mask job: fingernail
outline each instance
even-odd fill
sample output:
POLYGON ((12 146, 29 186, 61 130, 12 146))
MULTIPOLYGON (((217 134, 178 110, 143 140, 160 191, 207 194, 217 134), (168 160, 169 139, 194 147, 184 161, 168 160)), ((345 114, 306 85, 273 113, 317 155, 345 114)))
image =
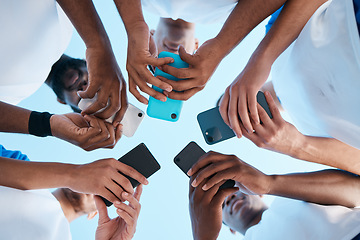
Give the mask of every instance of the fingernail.
POLYGON ((120 201, 115 201, 114 204, 116 205, 120 205, 121 204, 120 201))
POLYGON ((172 87, 168 87, 164 89, 168 92, 171 92, 172 91, 172 87))
POLYGON ((127 192, 123 192, 123 196, 126 197, 129 195, 127 192))
POLYGON ((190 176, 192 172, 192 169, 190 169, 189 171, 188 169, 187 175, 189 175, 190 176))
POLYGON ((191 185, 194 187, 196 187, 196 180, 194 180, 191 185))
POLYGON ((149 184, 149 182, 146 178, 144 182, 146 183, 144 184, 149 184))
POLYGON ((123 212, 123 210, 119 209, 116 210, 119 212, 123 212))
POLYGON ((167 98, 162 98, 160 99, 162 102, 166 102, 167 98))
POLYGON ((207 189, 207 184, 205 184, 202 188, 202 190, 206 191, 207 189))

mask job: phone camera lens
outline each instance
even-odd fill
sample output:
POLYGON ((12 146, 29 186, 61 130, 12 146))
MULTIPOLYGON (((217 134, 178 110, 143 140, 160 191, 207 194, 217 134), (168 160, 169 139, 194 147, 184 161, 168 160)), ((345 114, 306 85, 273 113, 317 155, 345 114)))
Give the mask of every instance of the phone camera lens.
POLYGON ((142 113, 138 113, 138 117, 142 118, 141 117, 144 115, 142 113))
POLYGON ((172 119, 176 119, 177 118, 177 114, 173 113, 172 112, 171 117, 172 119))
POLYGON ((213 142, 214 140, 215 139, 211 136, 207 136, 208 143, 209 142, 213 142))

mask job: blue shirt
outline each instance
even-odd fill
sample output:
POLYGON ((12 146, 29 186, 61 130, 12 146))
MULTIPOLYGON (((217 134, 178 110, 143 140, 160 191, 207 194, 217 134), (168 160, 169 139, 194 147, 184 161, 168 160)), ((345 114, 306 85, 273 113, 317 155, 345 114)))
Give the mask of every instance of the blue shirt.
POLYGON ((15 159, 27 161, 30 161, 28 157, 24 154, 23 154, 19 151, 13 151, 5 149, 1 144, 0 147, 0 156, 3 157, 15 159))

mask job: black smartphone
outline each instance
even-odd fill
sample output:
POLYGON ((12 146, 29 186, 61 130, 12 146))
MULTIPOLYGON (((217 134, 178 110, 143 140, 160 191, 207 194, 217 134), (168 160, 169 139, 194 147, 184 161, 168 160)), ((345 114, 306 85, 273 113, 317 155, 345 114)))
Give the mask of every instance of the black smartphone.
MULTIPOLYGON (((188 176, 187 173, 188 171, 199 159, 202 156, 206 153, 198 144, 193 141, 192 140, 179 154, 178 153, 174 159, 174 163, 188 176)), ((232 180, 228 180, 222 185, 221 185, 219 189, 230 188, 234 186, 236 181, 232 180)))
MULTIPOLYGON (((120 158, 117 160, 133 168, 147 178, 148 178, 160 169, 160 165, 159 164, 149 150, 144 143, 141 143, 137 146, 120 158)), ((138 186, 140 183, 136 180, 128 176, 124 175, 125 177, 129 179, 130 182, 134 188, 138 186)), ((102 197, 107 207, 112 205, 112 203, 106 199, 102 197)))
MULTIPOLYGON (((204 138, 207 144, 211 145, 228 139, 234 137, 235 135, 233 131, 223 120, 221 116, 219 110, 219 106, 216 107, 198 114, 197 119, 202 132, 204 138)), ((271 119, 272 117, 271 113, 264 94, 263 92, 259 91, 257 95, 257 102, 262 106, 271 119)))

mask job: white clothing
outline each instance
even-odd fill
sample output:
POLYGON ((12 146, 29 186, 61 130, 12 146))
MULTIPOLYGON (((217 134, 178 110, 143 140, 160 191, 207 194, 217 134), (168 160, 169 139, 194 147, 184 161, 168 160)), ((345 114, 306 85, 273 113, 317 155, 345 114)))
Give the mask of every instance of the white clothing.
POLYGON ((72 27, 71 23, 62 10, 54 0, 13 0, 9 1, 0 1, 0 36, 0 54, 1 58, 0 67, 0 100, 12 104, 17 104, 22 100, 34 93, 45 81, 51 69, 51 66, 58 60, 65 50, 70 41, 72 33, 72 27))
POLYGON ((360 149, 360 70, 360 41, 354 13, 353 0, 330 0, 322 5, 314 14, 305 26, 296 41, 284 53, 274 67, 281 67, 280 71, 272 73, 275 91, 282 104, 293 120, 297 128, 304 134, 325 137, 332 137, 360 149))
POLYGON ((181 19, 188 22, 199 23, 204 24, 222 21, 223 23, 236 5, 237 0, 173 0, 142 0, 142 6, 144 10, 151 12, 159 16, 164 18, 181 19))
POLYGON ((26 191, 0 186, 0 238, 8 240, 28 240, 70 240, 71 236, 69 223, 65 217, 61 208, 60 204, 54 196, 47 190, 28 190, 26 191))
POLYGON ((350 240, 360 233, 360 209, 355 209, 338 206, 326 206, 285 198, 276 198, 268 210, 263 213, 261 221, 257 224, 247 230, 244 237, 245 240, 277 240, 281 239, 302 240, 350 240))

